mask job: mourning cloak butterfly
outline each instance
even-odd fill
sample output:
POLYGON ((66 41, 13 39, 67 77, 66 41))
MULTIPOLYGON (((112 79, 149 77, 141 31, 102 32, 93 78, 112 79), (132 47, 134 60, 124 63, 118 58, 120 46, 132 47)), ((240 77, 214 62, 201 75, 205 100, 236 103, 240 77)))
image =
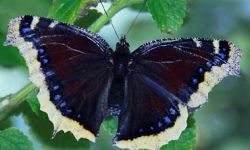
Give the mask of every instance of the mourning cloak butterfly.
POLYGON ((72 132, 76 139, 85 138, 94 142, 102 122, 108 116, 118 116, 118 128, 117 133, 114 139, 114 144, 121 148, 137 149, 141 148, 156 149, 172 140, 177 139, 186 127, 186 123, 189 111, 193 111, 198 108, 207 101, 209 91, 226 76, 231 75, 239 75, 240 69, 239 63, 241 55, 241 51, 233 44, 223 40, 212 40, 192 38, 180 39, 164 39, 152 41, 144 44, 130 54, 129 45, 124 37, 117 43, 115 52, 112 50, 102 37, 92 32, 59 22, 50 19, 30 16, 23 16, 11 20, 9 24, 9 31, 5 45, 12 45, 18 47, 29 68, 30 79, 39 89, 38 99, 41 105, 41 110, 47 113, 50 120, 53 124, 56 131, 72 132))

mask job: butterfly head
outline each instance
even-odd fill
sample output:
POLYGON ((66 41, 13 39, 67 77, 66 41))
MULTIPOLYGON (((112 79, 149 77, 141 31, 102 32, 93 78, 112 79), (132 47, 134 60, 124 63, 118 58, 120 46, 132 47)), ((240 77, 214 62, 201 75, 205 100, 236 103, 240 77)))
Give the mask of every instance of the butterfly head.
POLYGON ((127 41, 125 36, 123 36, 119 39, 121 40, 116 44, 116 51, 120 53, 130 53, 129 50, 129 46, 130 46, 128 42, 127 41))

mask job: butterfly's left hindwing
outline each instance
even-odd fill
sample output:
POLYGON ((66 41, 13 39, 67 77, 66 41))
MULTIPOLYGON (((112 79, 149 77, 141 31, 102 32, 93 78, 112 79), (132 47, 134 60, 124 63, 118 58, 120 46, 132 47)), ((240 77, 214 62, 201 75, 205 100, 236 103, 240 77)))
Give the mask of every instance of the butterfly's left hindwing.
POLYGON ((39 89, 38 99, 41 105, 41 109, 47 113, 49 118, 54 123, 55 132, 62 130, 65 132, 71 131, 77 139, 84 137, 95 142, 95 138, 98 134, 100 125, 106 114, 107 106, 107 95, 112 79, 111 65, 109 61, 112 51, 106 42, 99 36, 86 30, 76 28, 76 27, 57 22, 50 19, 30 16, 24 16, 11 20, 9 26, 9 31, 5 45, 13 45, 19 48, 20 52, 25 59, 29 70, 31 80, 39 89))

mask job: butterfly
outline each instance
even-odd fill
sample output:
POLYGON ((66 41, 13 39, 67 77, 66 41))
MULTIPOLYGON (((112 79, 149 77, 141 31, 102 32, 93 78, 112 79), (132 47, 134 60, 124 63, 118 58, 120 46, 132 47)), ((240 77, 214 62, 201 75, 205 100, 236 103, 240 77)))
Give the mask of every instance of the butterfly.
POLYGON ((131 53, 125 37, 121 37, 114 52, 102 37, 87 30, 49 19, 35 16, 23 16, 10 20, 7 38, 5 45, 12 45, 18 48, 24 58, 29 69, 30 79, 39 89, 38 98, 42 110, 48 114, 49 119, 53 124, 56 132, 61 130, 65 132, 70 131, 76 139, 85 138, 94 142, 98 134, 101 123, 106 117, 113 116, 118 117, 118 128, 113 143, 120 148, 137 149, 141 148, 158 149, 163 145, 178 138, 187 125, 188 114, 194 111, 207 101, 209 91, 227 75, 240 75, 240 64, 241 50, 232 43, 222 40, 216 40, 193 38, 165 39, 155 40, 142 45, 131 53))

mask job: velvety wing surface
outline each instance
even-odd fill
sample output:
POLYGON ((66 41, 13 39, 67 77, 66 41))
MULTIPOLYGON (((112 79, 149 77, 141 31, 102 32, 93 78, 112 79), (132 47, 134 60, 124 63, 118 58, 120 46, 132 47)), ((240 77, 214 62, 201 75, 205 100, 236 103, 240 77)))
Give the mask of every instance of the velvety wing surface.
POLYGON ((78 139, 82 137, 94 141, 98 133, 100 125, 106 114, 107 108, 107 94, 110 87, 110 83, 112 79, 111 64, 109 61, 112 50, 104 40, 99 36, 86 30, 80 29, 76 27, 57 22, 49 19, 29 16, 25 16, 23 17, 19 17, 11 21, 9 25, 9 33, 5 44, 7 45, 11 44, 19 48, 21 53, 24 57, 29 68, 30 75, 31 80, 40 90, 38 97, 41 104, 41 109, 48 113, 49 118, 53 123, 56 131, 62 130, 67 131, 71 131, 78 139))
POLYGON ((222 78, 228 75, 239 75, 239 62, 241 54, 240 50, 236 48, 233 44, 226 41, 220 40, 190 39, 164 39, 147 43, 141 46, 132 53, 131 61, 129 63, 129 68, 128 75, 125 81, 125 88, 124 93, 127 104, 121 107, 121 112, 118 118, 118 131, 115 140, 116 145, 122 148, 137 149, 141 148, 154 149, 159 149, 162 145, 166 144, 171 140, 177 139, 185 128, 188 112, 194 110, 207 100, 208 93, 215 84, 222 80, 222 78))
POLYGON ((143 74, 137 73, 131 73, 125 81, 125 101, 128 103, 122 107, 122 111, 118 119, 118 129, 117 134, 115 138, 115 143, 118 147, 122 148, 137 149, 159 149, 162 145, 167 144, 171 140, 177 139, 180 135, 182 131, 186 128, 186 122, 188 114, 187 111, 187 107, 180 103, 177 97, 173 95, 168 91, 152 80, 147 76, 143 74))
POLYGON ((223 40, 190 39, 164 39, 162 40, 152 41, 141 46, 132 53, 132 62, 129 69, 133 72, 137 72, 145 75, 165 89, 177 97, 192 110, 198 107, 207 100, 208 94, 212 87, 222 80, 226 75, 239 75, 239 62, 241 54, 241 51, 233 44, 223 40))

